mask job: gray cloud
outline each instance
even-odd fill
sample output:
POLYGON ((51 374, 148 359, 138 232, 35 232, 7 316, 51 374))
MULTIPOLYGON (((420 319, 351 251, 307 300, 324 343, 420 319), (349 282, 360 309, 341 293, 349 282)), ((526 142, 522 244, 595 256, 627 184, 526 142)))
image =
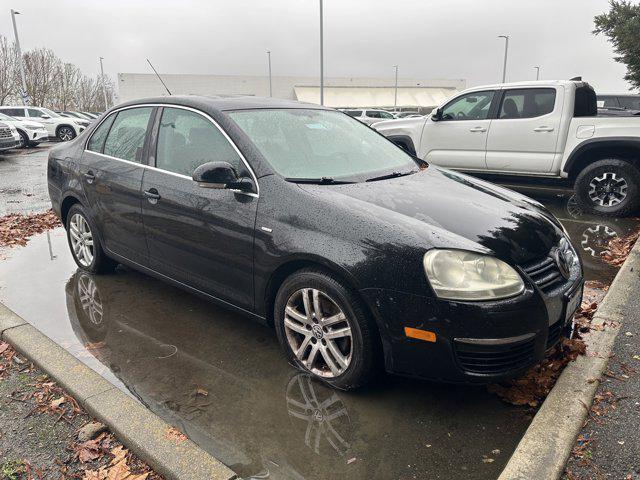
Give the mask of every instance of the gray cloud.
MULTIPOLYGON (((400 76, 423 78, 466 78, 469 86, 499 82, 504 42, 496 37, 501 34, 511 35, 508 80, 513 81, 535 78, 534 65, 542 66, 542 78, 568 78, 580 74, 602 92, 622 92, 629 88, 623 80, 624 66, 614 63, 612 49, 604 38, 592 36, 593 16, 607 10, 607 0, 440 0, 325 0, 325 74, 329 76, 393 76, 393 64, 400 64, 400 76)), ((231 0, 135 1, 9 0, 0 19, 0 31, 12 38, 9 8, 20 9, 19 26, 23 50, 44 45, 89 73, 98 71, 98 56, 105 56, 105 70, 114 77, 117 72, 149 72, 144 58, 149 57, 163 73, 266 74, 266 50, 271 49, 274 75, 318 75, 318 0, 231 0)))

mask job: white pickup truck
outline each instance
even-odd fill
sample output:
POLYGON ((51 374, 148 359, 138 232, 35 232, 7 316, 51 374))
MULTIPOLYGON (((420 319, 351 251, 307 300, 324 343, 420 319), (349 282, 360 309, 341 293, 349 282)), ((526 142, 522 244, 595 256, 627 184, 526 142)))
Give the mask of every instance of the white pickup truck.
POLYGON ((640 205, 640 117, 598 117, 596 95, 592 87, 585 82, 570 80, 566 81, 538 81, 475 87, 462 92, 435 110, 427 117, 376 122, 372 127, 409 152, 426 161, 449 168, 468 172, 530 177, 565 178, 573 183, 578 203, 585 209, 602 215, 621 216, 628 215, 640 205))

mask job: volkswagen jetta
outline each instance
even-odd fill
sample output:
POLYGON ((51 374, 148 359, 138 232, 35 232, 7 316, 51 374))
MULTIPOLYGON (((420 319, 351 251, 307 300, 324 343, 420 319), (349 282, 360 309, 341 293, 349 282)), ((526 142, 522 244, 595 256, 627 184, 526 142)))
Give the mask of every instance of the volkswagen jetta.
POLYGON ((388 372, 456 382, 489 382, 517 375, 539 360, 559 340, 582 298, 582 266, 560 223, 537 202, 497 186, 417 160, 369 128, 342 113, 319 106, 288 101, 250 97, 221 98, 172 96, 125 103, 107 112, 79 138, 51 150, 48 163, 48 185, 53 207, 65 226, 73 257, 82 270, 105 273, 121 263, 228 306, 273 326, 290 362, 333 386, 346 389, 364 384, 383 366, 388 372))

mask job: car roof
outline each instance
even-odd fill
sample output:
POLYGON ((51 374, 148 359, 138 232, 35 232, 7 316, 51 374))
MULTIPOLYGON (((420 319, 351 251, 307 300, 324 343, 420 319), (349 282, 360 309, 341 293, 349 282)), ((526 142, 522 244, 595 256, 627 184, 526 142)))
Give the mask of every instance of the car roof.
POLYGON ((264 109, 323 109, 328 110, 330 109, 316 104, 266 97, 248 96, 222 96, 180 95, 171 95, 133 100, 117 106, 116 108, 135 105, 152 104, 180 105, 199 109, 206 108, 220 111, 264 109))

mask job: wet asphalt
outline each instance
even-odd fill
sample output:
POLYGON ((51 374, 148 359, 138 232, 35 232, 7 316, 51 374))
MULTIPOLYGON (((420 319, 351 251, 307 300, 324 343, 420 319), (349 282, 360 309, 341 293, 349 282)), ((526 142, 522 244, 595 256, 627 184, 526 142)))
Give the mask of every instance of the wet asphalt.
MULTIPOLYGON (((99 373, 185 433, 197 443, 246 478, 293 479, 408 479, 417 478, 478 479, 497 478, 530 422, 528 411, 505 404, 481 387, 464 387, 386 376, 370 387, 354 392, 333 391, 286 364, 273 330, 142 274, 121 267, 112 275, 94 276, 78 271, 72 260, 62 228, 35 236, 26 247, 3 251, 0 266, 0 301, 99 373)), ((547 189, 538 196, 563 222, 584 262, 587 279, 610 282, 617 270, 598 259, 610 238, 627 233, 636 224, 632 219, 606 220, 585 216, 567 196, 547 189)), ((0 157, 0 213, 39 211, 49 208, 45 179, 46 149, 0 157)))

